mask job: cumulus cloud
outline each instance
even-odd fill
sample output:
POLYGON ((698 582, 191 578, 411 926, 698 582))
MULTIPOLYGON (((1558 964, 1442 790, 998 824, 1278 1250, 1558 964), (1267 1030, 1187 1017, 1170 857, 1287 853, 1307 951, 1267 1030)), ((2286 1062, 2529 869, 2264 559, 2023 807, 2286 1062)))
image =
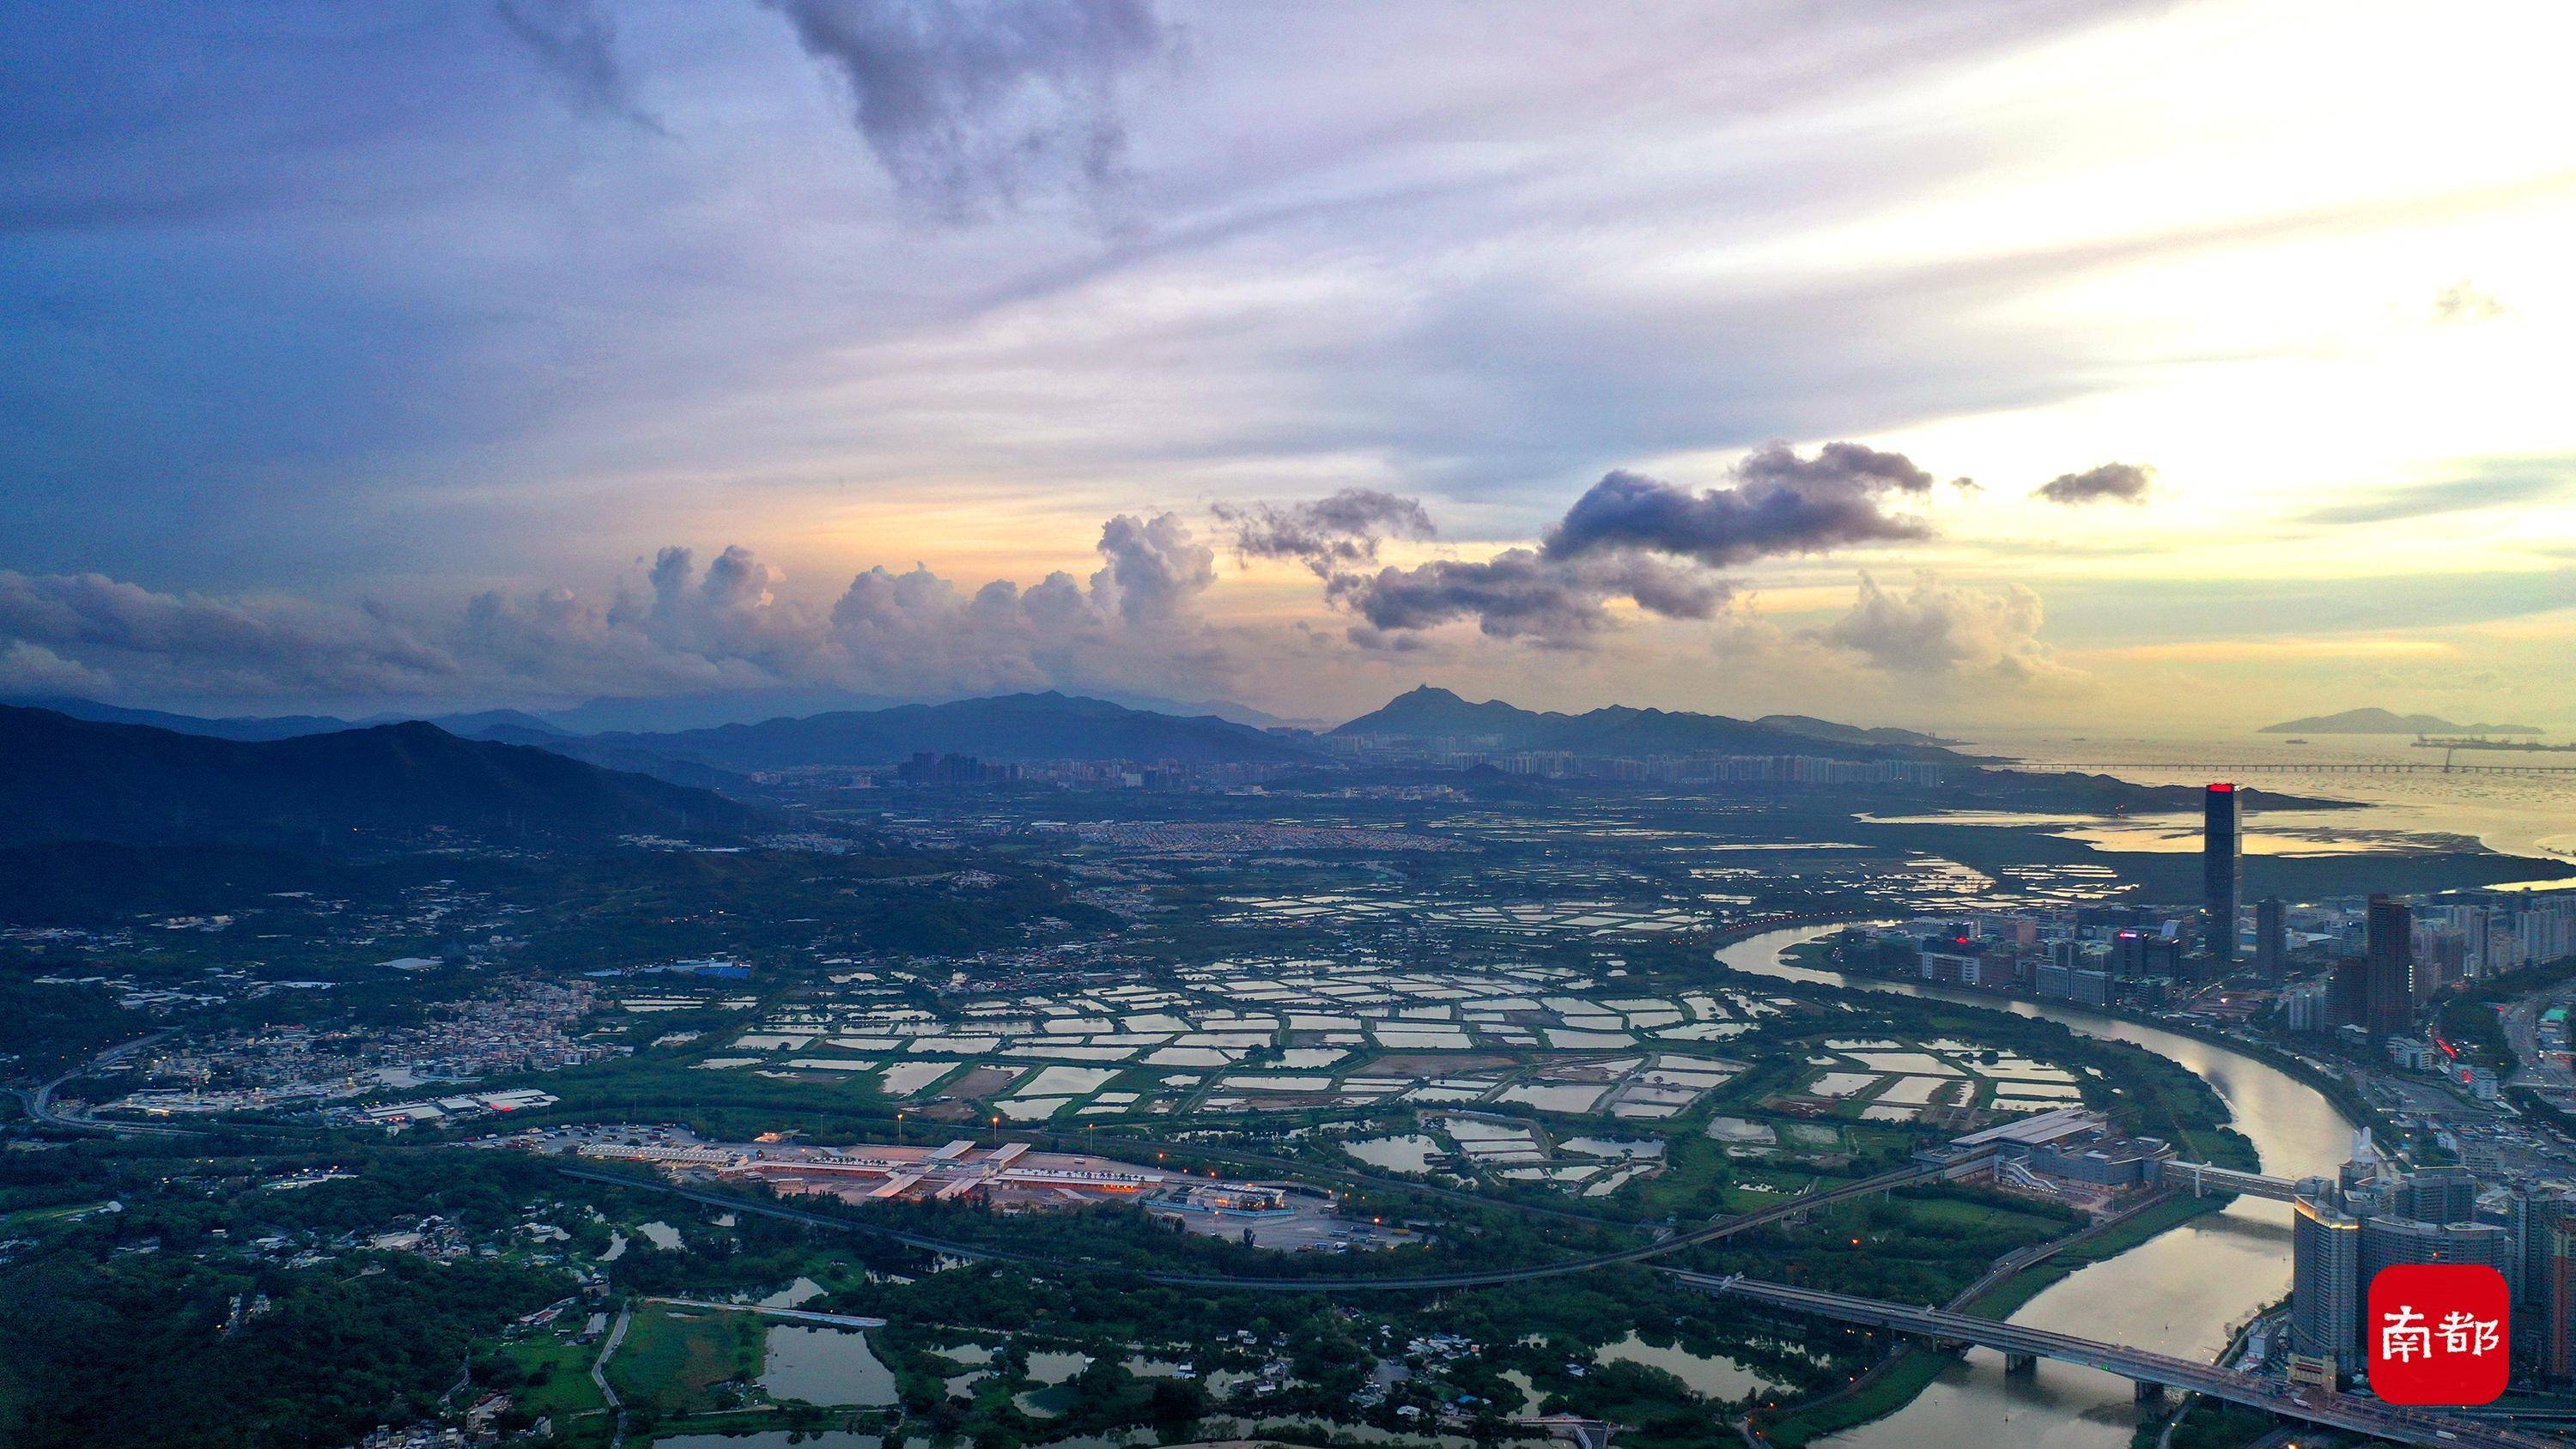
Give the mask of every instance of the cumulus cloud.
POLYGON ((2141 465, 2111 462, 2084 471, 2058 475, 2035 490, 2033 496, 2055 504, 2077 506, 2100 502, 2145 503, 2154 471, 2141 465))
POLYGON ((1095 602, 1114 608, 1130 624, 1166 623, 1193 612, 1197 599, 1215 580, 1213 549, 1198 542, 1176 515, 1165 514, 1148 521, 1122 514, 1109 520, 1096 547, 1108 562, 1090 581, 1095 602))
POLYGON ((615 20, 593 0, 495 0, 495 12, 505 27, 547 71, 557 78, 576 107, 620 118, 658 134, 665 131, 659 120, 636 104, 617 54, 615 20))
POLYGON ((1144 0, 763 0, 788 18, 805 50, 839 73, 851 89, 856 127, 900 191, 935 211, 959 218, 1042 185, 1096 186, 1112 176, 1126 147, 1115 91, 1118 79, 1166 49, 1167 33, 1144 0))
POLYGON ((1327 579, 1337 568, 1376 561, 1381 543, 1388 539, 1423 540, 1437 536, 1434 522, 1420 501, 1377 490, 1353 487, 1320 499, 1291 504, 1215 505, 1211 513, 1230 530, 1232 546, 1239 558, 1296 559, 1327 579))
POLYGON ((1903 593, 1883 587, 1867 572, 1861 575, 1859 596, 1852 611, 1814 635, 1824 643, 1857 653, 1880 669, 1921 679, 1972 677, 2015 685, 2070 681, 2076 672, 2057 662, 2037 637, 2043 620, 2040 596, 2018 584, 1994 592, 1945 584, 1927 570, 1903 593))
POLYGON ((1111 518, 1097 541, 1103 564, 1087 581, 1059 572, 1026 589, 1002 580, 969 591, 917 564, 907 572, 867 569, 826 609, 790 593, 783 575, 746 548, 730 547, 702 563, 690 548, 665 547, 643 566, 640 580, 601 600, 564 588, 479 593, 451 612, 405 617, 381 606, 172 595, 98 575, 0 573, 0 685, 17 690, 154 698, 546 702, 591 696, 816 687, 912 697, 1050 688, 1207 694, 1231 687, 1243 643, 1205 621, 1199 598, 1214 581, 1214 551, 1173 514, 1111 518))

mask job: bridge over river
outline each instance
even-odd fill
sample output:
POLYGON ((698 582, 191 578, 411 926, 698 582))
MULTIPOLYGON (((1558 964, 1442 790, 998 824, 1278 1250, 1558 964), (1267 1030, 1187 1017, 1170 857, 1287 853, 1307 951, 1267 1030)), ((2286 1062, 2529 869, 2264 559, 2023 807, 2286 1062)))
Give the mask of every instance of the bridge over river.
POLYGON ((1723 1277, 1674 1271, 1673 1278, 1700 1291, 1743 1298, 1778 1309, 1878 1327, 1936 1342, 1984 1346, 2005 1353, 2008 1371, 2027 1372, 2041 1357, 2081 1365, 2132 1380, 2142 1398, 2160 1396, 2167 1388, 2194 1392, 2305 1422, 2402 1443, 2458 1449, 2567 1449, 2564 1440, 2431 1410, 2388 1405, 2350 1395, 2283 1385, 2214 1365, 2009 1322, 1733 1276, 1723 1277))
POLYGON ((2237 1170, 2214 1165, 2172 1159, 2158 1165, 2159 1180, 2164 1187, 2178 1190, 2188 1185, 2195 1197, 2218 1191, 2287 1202, 2295 1196, 2296 1182, 2287 1178, 2237 1170))

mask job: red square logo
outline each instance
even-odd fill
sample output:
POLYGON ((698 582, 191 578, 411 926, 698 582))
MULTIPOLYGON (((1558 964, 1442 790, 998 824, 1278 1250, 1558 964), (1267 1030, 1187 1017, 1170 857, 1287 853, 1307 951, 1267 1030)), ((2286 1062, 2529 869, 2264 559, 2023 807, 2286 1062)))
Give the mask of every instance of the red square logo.
POLYGON ((2494 1268, 2476 1265, 2400 1265, 2381 1270, 2369 1284, 2363 1329, 2369 1386, 2382 1401, 2398 1405, 2472 1406, 2493 1402, 2508 1386, 2510 1345, 2509 1296, 2505 1278, 2494 1268))

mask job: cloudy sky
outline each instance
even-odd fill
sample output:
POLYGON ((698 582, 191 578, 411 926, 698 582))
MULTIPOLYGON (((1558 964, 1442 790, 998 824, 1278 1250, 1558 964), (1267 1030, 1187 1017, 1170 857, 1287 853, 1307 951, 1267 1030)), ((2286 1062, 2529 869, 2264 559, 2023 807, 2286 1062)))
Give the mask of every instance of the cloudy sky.
POLYGON ((224 711, 566 704, 594 696, 821 690, 907 697, 1049 687, 1243 702, 1292 717, 1339 717, 1422 680, 1538 706, 1638 704, 1950 725, 2170 720, 2228 726, 2365 703, 2576 726, 2575 136, 2562 101, 2576 14, 2553 5, 2009 0, 1623 4, 1120 0, 376 0, 372 4, 17 0, 0 21, 0 689, 224 711))

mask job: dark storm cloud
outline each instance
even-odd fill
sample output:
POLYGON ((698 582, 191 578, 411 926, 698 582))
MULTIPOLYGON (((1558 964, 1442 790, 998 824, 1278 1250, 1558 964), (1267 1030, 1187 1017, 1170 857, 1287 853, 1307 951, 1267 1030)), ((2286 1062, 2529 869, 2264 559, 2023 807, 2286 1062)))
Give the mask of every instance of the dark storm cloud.
POLYGON ((1695 492, 1627 471, 1611 471, 1582 496, 1545 538, 1549 557, 1570 558, 1609 550, 1630 549, 1688 557, 1715 568, 1770 556, 1929 536, 1927 524, 1885 512, 1880 503, 1889 492, 1926 493, 1936 480, 1904 456, 1839 441, 1825 445, 1813 458, 1801 458, 1784 443, 1767 446, 1739 465, 1740 486, 1695 492))
POLYGON ((1214 505, 1212 514, 1230 529, 1232 546, 1239 557, 1297 559, 1324 576, 1340 567, 1375 561, 1381 542, 1387 539, 1423 540, 1436 536, 1435 523, 1419 501, 1378 490, 1353 488, 1315 500, 1291 504, 1214 505))
POLYGON ((1715 571, 1766 558, 1930 537, 1929 524, 1884 509, 1889 495, 1926 495, 1938 480, 1903 455, 1848 442, 1830 442, 1808 457, 1777 441, 1756 451, 1737 466, 1737 486, 1696 492, 1630 471, 1611 471, 1584 493, 1534 549, 1512 549, 1485 561, 1440 560, 1407 569, 1331 574, 1326 597, 1358 614, 1377 636, 1473 618, 1486 635, 1532 638, 1553 645, 1575 645, 1613 625, 1608 603, 1625 597, 1646 613, 1706 620, 1727 602, 1733 587, 1715 571))
POLYGON ((2101 502, 2144 503, 2153 477, 2151 468, 2113 461, 2082 472, 2061 474, 2036 488, 2033 496, 2055 504, 2074 506, 2101 502))
POLYGON ((1008 202, 1030 185, 1059 180, 1095 185, 1113 174, 1127 139, 1115 99, 1115 81, 1164 50, 1167 35, 1144 0, 763 0, 789 19, 805 49, 835 69, 852 89, 855 125, 901 191, 943 213, 970 214, 988 202, 1008 202))
POLYGON ((664 131, 660 121, 636 104, 616 50, 615 20, 593 0, 494 0, 497 17, 543 66, 561 81, 573 101, 583 108, 622 118, 656 133, 664 131))
POLYGON ((1374 574, 1339 574, 1327 583, 1326 597, 1356 612, 1368 627, 1353 637, 1382 648, 1390 637, 1473 618, 1484 635, 1526 639, 1556 647, 1573 647, 1613 626, 1607 601, 1626 596, 1646 611, 1670 617, 1707 619, 1723 606, 1731 591, 1724 581, 1658 560, 1634 555, 1570 561, 1550 558, 1537 551, 1516 547, 1483 561, 1437 560, 1410 569, 1388 568, 1374 574))

